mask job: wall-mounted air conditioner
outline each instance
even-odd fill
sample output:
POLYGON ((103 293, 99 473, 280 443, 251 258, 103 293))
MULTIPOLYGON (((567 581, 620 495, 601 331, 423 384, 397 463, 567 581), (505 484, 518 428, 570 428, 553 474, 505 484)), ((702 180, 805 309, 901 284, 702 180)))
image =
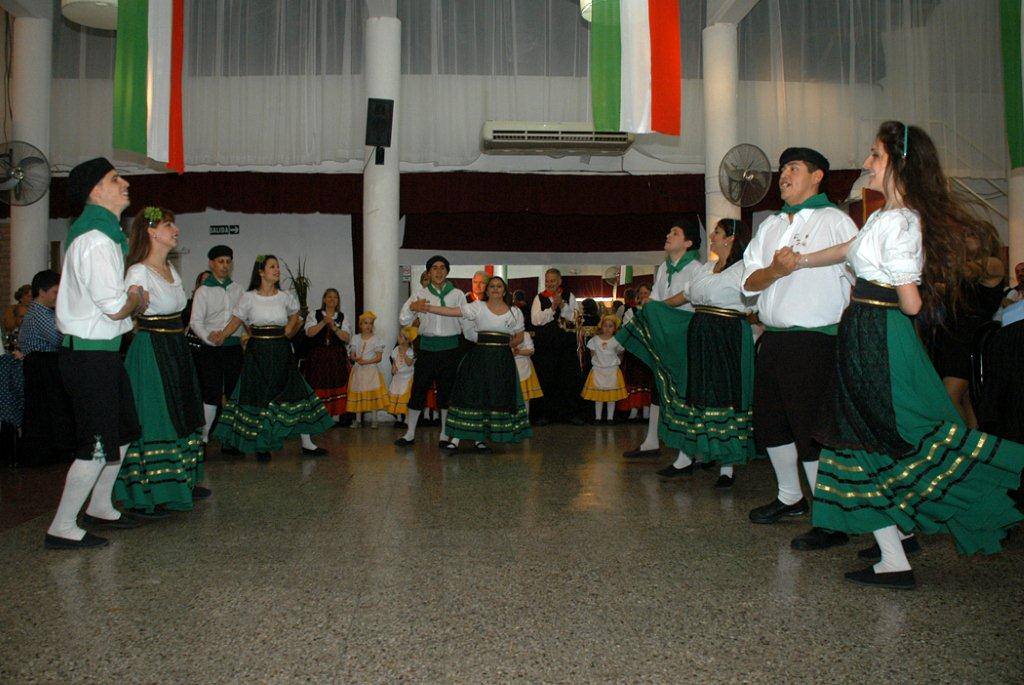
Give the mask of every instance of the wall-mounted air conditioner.
POLYGON ((636 139, 633 133, 611 131, 595 131, 593 125, 585 123, 563 122, 486 121, 482 130, 481 147, 486 154, 545 155, 555 157, 575 155, 623 155, 636 139))

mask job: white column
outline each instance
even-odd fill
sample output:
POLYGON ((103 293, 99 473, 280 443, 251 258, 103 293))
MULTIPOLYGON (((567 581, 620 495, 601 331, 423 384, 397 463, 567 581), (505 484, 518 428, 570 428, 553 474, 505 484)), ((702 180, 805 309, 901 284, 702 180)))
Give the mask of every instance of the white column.
MULTIPOLYGON (((392 126, 391 147, 385 150, 384 165, 376 165, 372 148, 366 148, 371 159, 364 172, 363 213, 363 288, 365 308, 378 314, 375 329, 389 350, 397 337, 398 317, 401 304, 400 289, 401 276, 398 255, 400 244, 399 205, 399 152, 401 24, 397 18, 374 16, 366 19, 364 68, 367 98, 393 99, 395 103, 392 126)), ((381 364, 381 368, 388 375, 387 364, 381 364)))
MULTIPOLYGON (((737 25, 732 23, 716 23, 705 28, 702 33, 703 92, 705 139, 705 180, 707 227, 708 234, 721 218, 741 218, 740 208, 727 200, 720 190, 718 172, 721 161, 727 151, 738 143, 738 125, 737 106, 739 77, 738 64, 738 38, 737 25)), ((706 248, 702 245, 702 253, 706 253, 706 248)))
MULTIPOLYGON (((13 139, 27 142, 38 147, 49 160, 52 20, 32 17, 20 17, 13 20, 11 71, 11 103, 13 115, 13 139)), ((49 192, 30 206, 11 206, 11 290, 30 282, 35 273, 48 267, 49 192)))
POLYGON ((1014 273, 1015 265, 1024 261, 1024 168, 1015 168, 1010 171, 1008 186, 1009 215, 1009 270, 1011 278, 1011 282, 1015 280, 1014 273))
POLYGON ((496 276, 501 277, 502 279, 507 281, 508 279, 507 273, 508 273, 507 265, 493 265, 493 275, 496 276))

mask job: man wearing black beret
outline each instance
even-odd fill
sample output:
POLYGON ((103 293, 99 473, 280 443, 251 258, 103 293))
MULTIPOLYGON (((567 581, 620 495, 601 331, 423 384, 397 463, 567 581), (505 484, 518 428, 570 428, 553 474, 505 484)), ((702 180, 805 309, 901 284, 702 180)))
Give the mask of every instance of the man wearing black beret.
MULTIPOLYGON (((757 296, 759 316, 765 326, 756 363, 753 405, 754 440, 770 457, 778 483, 777 499, 750 512, 749 517, 753 523, 768 524, 809 512, 809 506, 801 491, 798 462, 802 463, 812 495, 815 489, 820 446, 813 436, 823 422, 831 421, 833 401, 831 384, 823 381, 835 376, 837 325, 849 301, 853 275, 845 265, 796 270, 799 253, 811 253, 851 240, 856 233, 855 223, 820 191, 829 169, 828 159, 810 148, 787 148, 780 157, 779 187, 785 204, 781 211, 762 222, 744 253, 743 291, 747 296, 757 296)), ((823 549, 848 542, 846 534, 814 528, 791 541, 796 550, 823 549)))
MULTIPOLYGON (((241 344, 241 327, 220 344, 214 344, 210 336, 226 327, 231 318, 233 309, 243 293, 242 285, 232 282, 233 252, 229 246, 217 245, 208 250, 209 269, 211 274, 194 293, 189 326, 202 343, 196 356, 196 364, 203 400, 205 422, 202 439, 207 442, 223 398, 231 396, 240 376, 243 363, 243 354, 241 344)), ((222 448, 223 452, 236 456, 240 454, 233 448, 222 448)))
POLYGON ((106 545, 108 541, 79 527, 77 517, 87 498, 90 502, 82 521, 86 526, 104 528, 132 528, 139 523, 115 509, 110 498, 128 444, 141 437, 131 384, 119 354, 122 335, 132 329, 131 315, 146 310, 149 295, 138 285, 125 288, 125 257, 129 245, 118 219, 129 203, 128 184, 107 159, 97 158, 74 167, 67 178, 70 200, 82 213, 70 227, 55 314, 58 329, 64 336, 58 359, 60 376, 71 400, 75 426, 74 461, 68 471, 59 507, 45 537, 44 546, 51 549, 76 549, 106 545))

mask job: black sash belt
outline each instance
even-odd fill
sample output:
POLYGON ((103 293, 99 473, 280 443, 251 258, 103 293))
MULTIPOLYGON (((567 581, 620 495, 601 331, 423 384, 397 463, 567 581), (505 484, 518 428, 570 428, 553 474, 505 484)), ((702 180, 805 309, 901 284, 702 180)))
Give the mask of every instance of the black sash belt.
POLYGON ((490 346, 508 346, 511 337, 509 334, 494 332, 480 332, 478 334, 477 345, 490 346))
POLYGON ((137 319, 138 330, 158 334, 182 334, 185 330, 185 326, 182 319, 182 312, 172 313, 174 314, 162 315, 139 316, 137 319))
POLYGON ((858 278, 852 291, 851 301, 863 305, 888 308, 899 308, 898 294, 894 287, 858 278))
POLYGON ((282 326, 251 326, 251 338, 259 340, 267 340, 285 338, 285 328, 282 326))

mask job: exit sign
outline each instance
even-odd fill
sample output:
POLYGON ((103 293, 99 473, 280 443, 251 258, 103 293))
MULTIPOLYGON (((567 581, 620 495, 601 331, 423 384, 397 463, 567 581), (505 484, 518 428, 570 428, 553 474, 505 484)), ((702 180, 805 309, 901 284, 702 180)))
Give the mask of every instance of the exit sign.
POLYGON ((240 226, 236 224, 231 225, 210 225, 210 235, 234 235, 240 233, 240 226))

